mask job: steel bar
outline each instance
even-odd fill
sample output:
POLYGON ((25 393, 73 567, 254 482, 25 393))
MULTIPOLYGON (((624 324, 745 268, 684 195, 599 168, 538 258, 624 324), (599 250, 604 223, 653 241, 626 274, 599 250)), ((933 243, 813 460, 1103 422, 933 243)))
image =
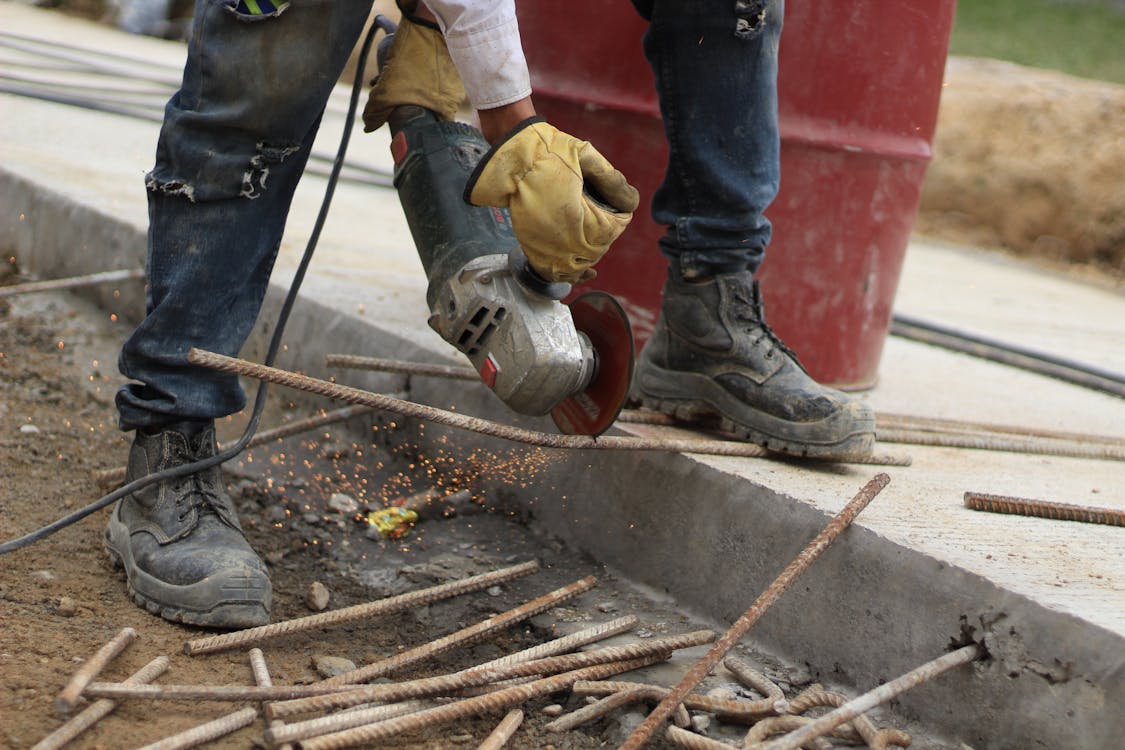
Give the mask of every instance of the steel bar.
POLYGON ((783 692, 778 685, 761 672, 755 669, 745 661, 737 657, 729 657, 723 661, 723 665, 730 671, 743 686, 755 690, 766 699, 773 702, 772 704, 777 713, 785 713, 788 709, 788 703, 783 692))
POLYGON ((1125 461, 1125 447, 1108 444, 1057 440, 1044 438, 972 434, 959 434, 919 430, 887 429, 876 427, 876 436, 879 441, 941 447, 1021 453, 1035 455, 1048 455, 1118 461, 1125 461))
POLYGON ((89 684, 112 660, 137 639, 138 634, 132 627, 122 628, 110 641, 105 644, 76 671, 69 682, 55 699, 55 707, 58 715, 65 716, 73 710, 84 690, 89 684))
POLYGON ((308 685, 287 685, 264 687, 245 685, 207 684, 129 685, 123 683, 105 682, 91 682, 83 693, 87 696, 101 698, 233 702, 289 701, 301 698, 309 698, 354 690, 355 686, 314 684, 308 685))
MULTIPOLYGON (((752 724, 766 717, 777 715, 780 709, 785 707, 785 702, 768 699, 756 701, 731 700, 690 693, 682 700, 682 705, 689 709, 711 713, 721 720, 741 724, 752 724)), ((584 681, 575 684, 573 691, 575 695, 609 695, 638 687, 644 687, 661 700, 671 694, 671 689, 648 684, 617 681, 592 682, 584 681)))
POLYGON ((1004 514, 1030 516, 1041 518, 1118 526, 1125 526, 1125 510, 1095 507, 974 492, 965 492, 963 501, 966 508, 979 511, 1004 514))
POLYGON ((191 640, 184 644, 184 652, 189 655, 203 654, 247 645, 282 635, 335 625, 352 620, 402 611, 413 607, 427 605, 440 600, 473 591, 484 589, 537 571, 539 567, 538 561, 530 561, 518 565, 375 601, 249 629, 191 640))
MULTIPOLYGON (((360 404, 406 416, 503 439, 547 448, 649 451, 662 451, 758 458, 775 455, 757 445, 736 441, 691 439, 661 439, 603 435, 599 437, 545 433, 502 424, 339 384, 194 348, 189 351, 187 359, 192 364, 265 381, 346 402, 360 404)), ((841 461, 845 463, 876 463, 890 465, 909 465, 909 458, 881 457, 841 461)))
POLYGON ((271 725, 264 735, 265 744, 271 748, 279 748, 288 743, 299 741, 413 713, 432 707, 430 702, 414 700, 339 712, 313 719, 285 724, 279 727, 271 725))
POLYGON ((734 747, 727 743, 705 737, 675 726, 668 726, 666 736, 673 744, 691 750, 730 750, 734 747))
POLYGON ((272 707, 273 715, 282 717, 318 711, 325 711, 378 701, 383 702, 447 695, 464 688, 480 686, 517 677, 540 676, 654 655, 666 656, 677 650, 704 644, 715 639, 712 631, 697 631, 682 635, 546 658, 498 667, 478 667, 450 674, 395 683, 360 686, 346 692, 278 703, 272 707))
POLYGON ((0 286, 0 298, 4 298, 24 294, 77 288, 105 283, 117 282, 144 278, 145 272, 141 269, 121 270, 95 273, 79 276, 30 282, 6 286, 0 286))
POLYGON ((797 750, 809 739, 822 736, 836 727, 950 670, 985 656, 985 650, 978 644, 971 644, 937 658, 848 702, 790 734, 762 746, 762 750, 797 750))
MULTIPOLYGON (((58 750, 82 734, 114 710, 119 703, 108 699, 102 699, 96 701, 32 747, 32 750, 58 750)), ((168 668, 169 660, 166 656, 159 656, 123 681, 125 685, 146 684, 156 679, 168 668)))
POLYGON ((906 415, 897 413, 877 412, 875 424, 898 429, 967 433, 1002 434, 1023 437, 1035 437, 1055 440, 1090 443, 1097 443, 1125 447, 1125 438, 1121 437, 1013 425, 950 419, 917 415, 906 415))
POLYGON ((480 382, 480 377, 472 368, 459 365, 444 365, 341 354, 327 354, 325 360, 326 366, 367 371, 375 371, 388 373, 480 382))
POLYGON ((634 615, 627 615, 604 623, 599 624, 530 648, 501 657, 474 667, 476 669, 503 667, 513 664, 534 660, 565 653, 602 640, 633 630, 639 623, 639 619, 634 615))
MULTIPOLYGON (((274 687, 262 650, 256 647, 251 649, 248 653, 255 682, 258 687, 274 687)), ((267 729, 279 729, 284 727, 284 720, 273 718, 267 721, 267 729)), ((270 702, 263 701, 261 707, 268 718, 270 702)), ((277 746, 279 750, 292 750, 291 745, 285 743, 277 746)))
MULTIPOLYGON (((647 702, 658 703, 663 696, 664 692, 653 686, 639 684, 634 687, 614 692, 599 700, 561 717, 547 724, 545 728, 552 732, 563 732, 572 730, 603 717, 616 709, 639 702, 647 702)), ((682 704, 673 715, 673 722, 676 726, 685 727, 690 726, 690 715, 682 704)))
MULTIPOLYGON (((339 422, 370 412, 370 407, 353 405, 324 413, 317 416, 295 421, 267 430, 255 434, 246 445, 247 449, 339 422)), ((95 481, 102 487, 119 486, 125 479, 125 467, 114 468, 95 473, 95 481)), ((235 442, 225 442, 218 445, 219 453, 233 446, 235 442)))
POLYGON ((595 577, 589 576, 512 609, 415 648, 321 681, 322 685, 340 685, 361 683, 427 660, 458 647, 477 642, 513 625, 548 610, 593 588, 598 581, 595 577))
POLYGON ((640 750, 690 691, 694 689, 752 627, 768 609, 833 541, 849 526, 855 518, 891 480, 886 474, 878 474, 863 487, 859 492, 782 572, 757 599, 752 605, 692 668, 671 692, 627 739, 621 750, 640 750))
POLYGON ((545 678, 485 695, 461 700, 415 713, 303 741, 300 745, 303 750, 330 750, 375 742, 418 729, 473 716, 500 712, 536 698, 565 690, 578 680, 598 679, 644 667, 660 661, 660 657, 646 657, 639 659, 591 667, 545 678))
POLYGON ((258 715, 258 709, 249 707, 226 715, 163 739, 145 746, 139 750, 183 750, 197 746, 232 733, 253 723, 258 715))
MULTIPOLYGON (((744 750, 758 750, 771 737, 801 728, 812 722, 813 718, 791 715, 768 718, 755 725, 748 733, 742 746, 744 750)), ((832 744, 823 737, 815 737, 806 741, 801 747, 807 750, 831 750, 832 744)), ((830 736, 851 741, 862 741, 854 732, 848 733, 839 733, 839 728, 830 736)))
POLYGON ((524 714, 521 709, 513 709, 507 714, 485 740, 479 745, 478 750, 501 750, 523 722, 524 714))

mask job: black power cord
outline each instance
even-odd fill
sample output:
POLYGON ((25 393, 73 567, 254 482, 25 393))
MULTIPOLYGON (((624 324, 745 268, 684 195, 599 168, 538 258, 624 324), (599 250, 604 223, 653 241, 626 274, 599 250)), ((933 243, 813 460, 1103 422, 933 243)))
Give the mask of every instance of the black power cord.
MULTIPOLYGON (((265 359, 265 364, 272 365, 280 348, 281 339, 297 295, 311 261, 325 223, 343 164, 353 128, 363 82, 362 73, 365 69, 369 51, 377 31, 393 32, 394 24, 383 16, 379 16, 366 35, 358 58, 357 73, 353 86, 340 144, 329 177, 319 212, 302 257, 279 314, 265 359)), ((239 440, 228 449, 211 457, 151 474, 131 482, 90 504, 28 534, 0 544, 0 554, 6 554, 34 543, 88 516, 130 494, 157 482, 187 476, 229 461, 243 451, 257 430, 268 392, 268 383, 262 382, 257 389, 253 408, 248 425, 239 440)))

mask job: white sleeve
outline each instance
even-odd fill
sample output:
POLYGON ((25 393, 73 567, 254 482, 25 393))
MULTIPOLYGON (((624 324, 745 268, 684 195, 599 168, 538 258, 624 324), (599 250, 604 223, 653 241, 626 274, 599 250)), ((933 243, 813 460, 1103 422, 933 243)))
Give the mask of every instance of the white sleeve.
POLYGON ((513 0, 423 0, 437 19, 444 35, 452 59, 464 83, 470 102, 475 109, 489 109, 509 104, 529 96, 531 92, 530 77, 522 48, 513 0))

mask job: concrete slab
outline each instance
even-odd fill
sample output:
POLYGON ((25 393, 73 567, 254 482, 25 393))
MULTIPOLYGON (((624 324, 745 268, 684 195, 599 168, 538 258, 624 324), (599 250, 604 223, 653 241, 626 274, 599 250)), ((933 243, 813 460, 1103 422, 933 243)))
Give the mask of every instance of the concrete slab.
MULTIPOLYGON (((1107 748, 1125 736, 1125 720, 1111 706, 1125 704, 1125 556, 1122 529, 975 513, 960 507, 966 489, 1124 508, 1125 463, 1007 453, 909 447, 914 466, 891 469, 892 484, 751 634, 756 643, 800 661, 823 680, 866 690, 941 653, 953 640, 984 638, 993 660, 947 676, 905 697, 897 709, 978 748, 1107 748)), ((481 483, 581 549, 708 617, 732 621, 873 473, 874 468, 682 455, 533 451, 494 440, 413 425, 423 457, 450 456, 481 465, 481 483)), ((158 126, 154 122, 0 94, 0 249, 43 278, 142 264, 146 217, 142 176, 151 164, 158 126)), ((341 352, 443 361, 453 354, 425 325, 424 279, 395 196, 386 189, 343 183, 288 334, 281 366, 323 374, 323 354, 341 352)), ((1120 371, 1125 370, 1125 296, 974 251, 918 242, 909 251, 896 307, 903 312, 1120 371)), ((1125 437, 1125 401, 968 357, 893 338, 888 342, 878 388, 864 396, 879 410, 1125 437)), ((164 86, 183 58, 182 45, 124 35, 54 14, 5 3, 0 4, 1 43, 13 34, 45 40, 58 51, 80 43, 85 58, 148 61, 164 86)), ((246 356, 258 356, 316 212, 325 180, 310 174, 299 189, 265 311, 246 356)), ((339 380, 366 387, 407 388, 417 400, 527 425, 543 422, 511 418, 483 387, 456 388, 430 380, 335 372, 339 380)), ((354 139, 350 160, 387 169, 386 135, 379 133, 354 139)), ((139 284, 96 293, 103 307, 126 316, 140 310, 139 284)), ((336 93, 316 148, 330 153, 338 136, 345 93, 336 93)), ((42 56, 0 44, 0 66, 24 71, 42 56)), ((634 434, 670 435, 669 428, 630 426, 634 434)))

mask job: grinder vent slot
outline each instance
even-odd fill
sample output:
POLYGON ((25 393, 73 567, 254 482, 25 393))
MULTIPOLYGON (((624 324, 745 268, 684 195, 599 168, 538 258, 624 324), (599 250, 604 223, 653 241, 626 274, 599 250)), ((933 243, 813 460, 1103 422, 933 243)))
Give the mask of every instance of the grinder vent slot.
POLYGON ((499 304, 480 306, 465 325, 457 339, 456 345, 459 350, 468 355, 475 355, 484 347, 495 330, 506 315, 506 308, 499 304))

